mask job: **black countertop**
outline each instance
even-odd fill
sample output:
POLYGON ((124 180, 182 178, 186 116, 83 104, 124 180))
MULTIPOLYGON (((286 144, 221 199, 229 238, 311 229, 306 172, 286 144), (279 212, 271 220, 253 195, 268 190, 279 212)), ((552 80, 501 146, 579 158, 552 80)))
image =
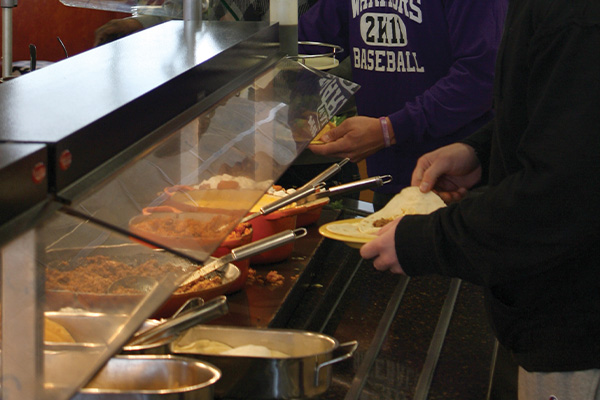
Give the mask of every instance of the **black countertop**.
POLYGON ((488 391, 494 341, 485 317, 481 289, 470 284, 437 276, 409 278, 375 270, 370 262, 361 258, 358 250, 339 242, 321 237, 317 226, 336 219, 350 218, 362 212, 358 209, 345 211, 325 210, 317 224, 308 227, 308 236, 297 241, 291 259, 281 263, 251 266, 261 275, 274 269, 284 276, 284 284, 280 286, 254 284, 237 293, 228 296, 230 313, 212 323, 243 326, 297 329, 325 333, 342 343, 357 339, 359 346, 353 357, 332 366, 332 382, 329 389, 318 399, 485 399, 488 391), (448 317, 447 331, 436 329, 441 315, 448 317))

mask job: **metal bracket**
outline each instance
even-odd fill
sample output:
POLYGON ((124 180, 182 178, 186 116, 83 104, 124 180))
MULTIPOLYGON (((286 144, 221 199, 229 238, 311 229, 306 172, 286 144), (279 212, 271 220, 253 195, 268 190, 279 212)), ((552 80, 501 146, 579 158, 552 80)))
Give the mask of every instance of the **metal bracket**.
POLYGON ((0 0, 0 4, 1 8, 13 8, 17 6, 18 0, 0 0))

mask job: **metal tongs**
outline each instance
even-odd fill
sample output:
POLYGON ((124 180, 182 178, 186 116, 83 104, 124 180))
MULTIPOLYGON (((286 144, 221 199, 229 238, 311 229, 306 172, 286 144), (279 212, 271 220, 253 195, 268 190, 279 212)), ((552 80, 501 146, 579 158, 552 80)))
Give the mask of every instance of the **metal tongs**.
POLYGON ((340 169, 351 160, 348 158, 346 158, 337 163, 332 165, 299 188, 298 190, 301 190, 305 188, 313 186, 320 182, 324 182, 342 170, 340 169))
POLYGON ((139 350, 149 346, 153 347, 169 343, 185 330, 200 323, 208 321, 226 314, 229 310, 226 297, 227 296, 221 295, 202 304, 189 311, 179 313, 163 322, 137 334, 122 348, 127 351, 134 350, 139 350))
POLYGON ((242 219, 241 223, 247 222, 259 216, 268 214, 279 209, 295 202, 298 203, 300 200, 317 192, 325 187, 325 182, 319 182, 319 183, 298 189, 293 193, 287 195, 260 208, 260 210, 248 215, 242 219))
POLYGON ((214 272, 219 271, 231 262, 242 260, 272 249, 282 246, 291 242, 298 238, 305 236, 308 231, 304 228, 298 228, 294 230, 287 230, 264 238, 236 248, 229 253, 205 265, 192 273, 180 286, 183 286, 193 282, 198 279, 204 278, 214 272))
POLYGON ((332 187, 331 188, 322 190, 303 198, 296 203, 300 205, 326 197, 333 197, 358 191, 379 187, 392 181, 392 175, 384 175, 382 176, 377 176, 368 178, 332 187))
POLYGON ((287 195, 263 207, 257 212, 247 215, 241 222, 247 222, 257 217, 271 213, 294 202, 298 203, 303 199, 316 193, 325 187, 325 181, 340 171, 343 165, 350 161, 348 157, 332 165, 299 188, 293 193, 287 195))

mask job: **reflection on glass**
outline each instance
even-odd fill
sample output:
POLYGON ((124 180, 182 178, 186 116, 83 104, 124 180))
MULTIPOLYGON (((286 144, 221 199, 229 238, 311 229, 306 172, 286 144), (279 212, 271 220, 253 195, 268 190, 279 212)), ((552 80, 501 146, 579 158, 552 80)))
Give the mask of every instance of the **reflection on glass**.
POLYGON ((310 141, 358 88, 355 84, 322 72, 309 69, 296 61, 284 59, 275 67, 190 121, 186 121, 154 148, 117 172, 114 177, 73 206, 76 210, 129 232, 134 237, 158 247, 174 249, 202 261, 208 258, 253 206, 304 149, 310 141))

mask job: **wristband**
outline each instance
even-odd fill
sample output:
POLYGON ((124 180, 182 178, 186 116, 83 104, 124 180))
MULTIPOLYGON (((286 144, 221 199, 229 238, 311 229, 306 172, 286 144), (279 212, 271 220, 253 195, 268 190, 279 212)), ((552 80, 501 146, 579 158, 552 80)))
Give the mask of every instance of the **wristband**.
POLYGON ((381 124, 385 147, 389 147, 392 145, 391 144, 388 125, 387 118, 385 117, 380 117, 379 119, 381 124))

